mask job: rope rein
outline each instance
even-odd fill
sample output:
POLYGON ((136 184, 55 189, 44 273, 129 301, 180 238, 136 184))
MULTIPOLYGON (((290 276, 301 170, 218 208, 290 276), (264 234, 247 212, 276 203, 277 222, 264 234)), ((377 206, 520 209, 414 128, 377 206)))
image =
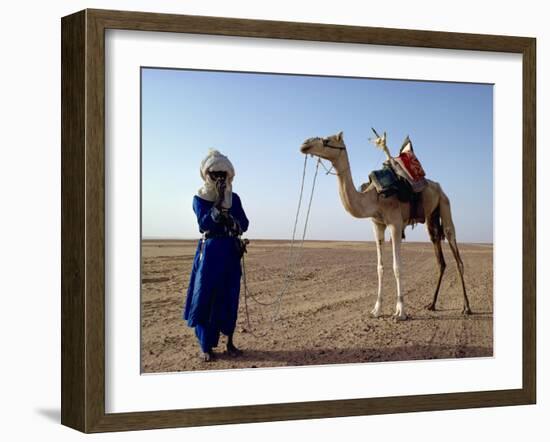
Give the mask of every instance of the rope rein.
POLYGON ((319 157, 319 162, 324 169, 326 173, 326 175, 338 175, 337 173, 333 172, 332 171, 333 167, 334 168, 333 164, 328 170, 327 167, 322 162, 320 158, 319 157))
MULTIPOLYGON (((305 221, 299 247, 294 254, 295 248, 297 226, 302 203, 307 166, 308 156, 309 155, 305 154, 300 191, 291 240, 287 262, 287 267, 282 288, 274 300, 269 302, 261 301, 254 295, 249 292, 247 282, 246 267, 244 253, 241 259, 242 274, 245 302, 245 307, 246 321, 249 333, 255 337, 260 338, 265 337, 272 328, 279 317, 283 297, 293 282, 298 261, 302 254, 305 240, 316 182, 320 165, 325 170, 325 174, 339 176, 338 172, 332 172, 334 165, 327 169, 320 157, 318 157, 314 174, 305 221), (257 334, 252 331, 248 302, 249 298, 259 305, 266 306, 271 306, 276 304, 274 315, 271 319, 272 325, 261 334, 257 334)), ((323 142, 324 146, 336 149, 340 149, 340 153, 346 147, 336 146, 332 146, 327 142, 323 142)))
POLYGON ((245 294, 245 310, 247 325, 250 333, 254 336, 259 338, 266 336, 269 331, 279 317, 282 298, 290 286, 294 276, 298 260, 302 253, 305 240, 312 203, 314 193, 320 164, 322 165, 320 158, 318 159, 312 184, 307 211, 299 248, 293 256, 298 221, 302 203, 306 173, 308 156, 305 154, 300 192, 295 218, 292 236, 287 263, 287 268, 283 285, 281 290, 274 301, 268 302, 259 301, 256 296, 249 293, 247 283, 245 259, 244 254, 241 259, 244 294, 245 294), (271 319, 272 326, 261 335, 255 334, 252 330, 250 319, 248 303, 248 298, 260 305, 265 306, 270 306, 276 304, 274 315, 271 319))

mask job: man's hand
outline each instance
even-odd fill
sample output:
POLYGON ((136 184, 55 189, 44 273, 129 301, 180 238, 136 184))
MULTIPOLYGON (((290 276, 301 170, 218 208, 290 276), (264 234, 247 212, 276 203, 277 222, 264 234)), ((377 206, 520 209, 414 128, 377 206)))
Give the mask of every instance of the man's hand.
POLYGON ((225 216, 224 220, 224 224, 231 230, 234 230, 236 226, 236 223, 234 219, 231 214, 227 213, 225 216))
POLYGON ((216 183, 217 194, 217 198, 215 202, 215 206, 219 209, 220 209, 225 197, 226 184, 225 180, 217 180, 216 183))
POLYGON ((234 235, 238 236, 242 234, 242 231, 238 222, 236 221, 232 215, 228 213, 226 218, 225 220, 225 224, 234 235))

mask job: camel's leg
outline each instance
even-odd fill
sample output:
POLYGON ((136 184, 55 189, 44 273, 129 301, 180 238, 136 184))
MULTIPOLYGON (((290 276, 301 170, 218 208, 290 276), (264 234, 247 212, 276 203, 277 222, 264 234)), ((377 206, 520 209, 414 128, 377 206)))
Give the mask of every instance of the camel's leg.
POLYGON ((452 220, 450 208, 450 203, 447 197, 444 194, 440 205, 441 219, 445 236, 448 241, 457 265, 457 270, 460 278, 464 300, 462 313, 466 315, 471 314, 471 311, 466 291, 464 280, 464 266, 460 256, 458 246, 456 240, 456 236, 454 224, 452 220))
POLYGON ((464 266, 460 256, 456 240, 453 235, 452 239, 447 237, 454 257, 456 262, 457 268, 458 273, 460 278, 462 288, 464 300, 463 309, 462 314, 468 315, 472 313, 470 307, 469 302, 466 291, 464 280, 464 266))
POLYGON ((434 240, 433 244, 438 265, 439 269, 439 275, 437 285, 433 297, 433 301, 425 307, 429 310, 435 311, 435 309, 439 291, 446 265, 441 245, 441 239, 439 239, 435 241, 434 240))
POLYGON ((438 207, 430 216, 426 225, 431 240, 433 244, 439 270, 439 275, 437 285, 433 297, 433 301, 425 307, 429 310, 435 311, 438 296, 442 279, 446 266, 444 256, 442 251, 441 242, 444 237, 440 219, 440 212, 438 207))
POLYGON ((373 227, 376 244, 377 254, 377 262, 378 284, 378 291, 376 303, 374 307, 371 311, 371 313, 374 317, 378 317, 381 313, 382 301, 383 279, 383 247, 386 225, 374 222, 373 223, 373 227))
POLYGON ((395 310, 394 318, 398 320, 406 320, 407 318, 404 307, 403 296, 403 290, 401 282, 400 274, 401 262, 400 253, 402 233, 402 225, 390 225, 390 231, 392 239, 393 259, 393 267, 395 279, 396 279, 397 295, 396 312, 395 310))

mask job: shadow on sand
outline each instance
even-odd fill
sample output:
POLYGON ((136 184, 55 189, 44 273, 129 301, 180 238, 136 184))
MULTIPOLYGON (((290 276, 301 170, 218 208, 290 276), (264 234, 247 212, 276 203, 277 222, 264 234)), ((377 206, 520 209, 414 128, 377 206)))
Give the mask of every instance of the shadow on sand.
POLYGON ((430 321, 448 321, 450 320, 455 321, 459 320, 476 321, 493 320, 493 312, 486 312, 474 311, 469 315, 464 315, 459 311, 455 309, 442 309, 438 308, 435 312, 429 312, 425 309, 417 312, 414 312, 409 319, 415 321, 429 320, 430 321), (438 312, 454 312, 450 314, 437 315, 438 312))
POLYGON ((304 350, 275 350, 271 351, 255 350, 244 350, 244 354, 236 358, 225 353, 219 353, 215 356, 220 360, 239 360, 239 366, 244 362, 249 362, 248 367, 255 368, 266 362, 271 366, 274 361, 280 366, 321 365, 372 362, 404 361, 421 360, 466 358, 483 357, 493 357, 493 350, 489 347, 467 346, 460 345, 454 346, 414 345, 404 346, 360 349, 324 348, 316 348, 304 350))

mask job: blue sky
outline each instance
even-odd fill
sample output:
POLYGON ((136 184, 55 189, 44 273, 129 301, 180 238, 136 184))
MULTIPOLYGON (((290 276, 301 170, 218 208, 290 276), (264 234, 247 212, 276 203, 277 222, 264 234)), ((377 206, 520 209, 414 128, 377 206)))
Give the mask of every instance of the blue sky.
MULTIPOLYGON (((234 191, 239 194, 250 221, 248 238, 283 239, 291 237, 303 165, 303 155, 298 151, 302 141, 313 136, 324 136, 343 131, 350 159, 352 175, 356 186, 368 180, 369 171, 382 167, 383 154, 367 141, 372 135, 370 127, 387 132, 390 151, 396 156, 405 136, 409 135, 428 178, 439 182, 450 199, 458 238, 462 242, 493 242, 493 85, 349 78, 178 70, 143 68, 142 73, 142 230, 143 238, 199 238, 199 233, 191 205, 193 196, 201 185, 198 166, 211 146, 228 155, 235 167, 234 191)), ((352 218, 343 208, 338 195, 336 176, 319 174, 308 229, 307 239, 351 240, 373 240, 370 220, 352 218)), ((407 228, 407 240, 428 241, 424 226, 420 225, 413 230, 407 228)), ((305 192, 307 198, 316 161, 310 160, 305 192)))

